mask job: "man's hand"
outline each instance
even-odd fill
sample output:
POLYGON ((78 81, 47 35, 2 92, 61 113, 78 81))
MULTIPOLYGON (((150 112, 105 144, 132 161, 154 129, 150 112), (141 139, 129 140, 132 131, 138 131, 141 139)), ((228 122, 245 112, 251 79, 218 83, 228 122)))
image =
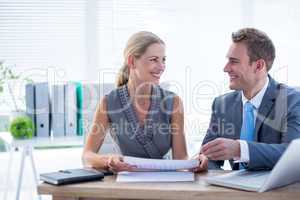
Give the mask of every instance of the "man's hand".
POLYGON ((202 153, 207 157, 212 160, 227 160, 235 158, 240 158, 240 145, 239 141, 231 139, 223 138, 218 138, 214 140, 209 142, 202 146, 201 153, 202 153))

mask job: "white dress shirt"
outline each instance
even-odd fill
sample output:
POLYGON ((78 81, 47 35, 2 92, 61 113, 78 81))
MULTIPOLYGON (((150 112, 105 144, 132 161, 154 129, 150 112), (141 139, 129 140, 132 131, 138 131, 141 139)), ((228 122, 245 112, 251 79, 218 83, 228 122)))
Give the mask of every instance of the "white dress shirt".
MULTIPOLYGON (((254 128, 255 126, 257 114, 259 108, 265 93, 269 83, 269 77, 267 77, 267 79, 262 89, 251 99, 250 100, 246 98, 243 92, 241 92, 242 94, 242 98, 243 108, 245 104, 248 100, 254 107, 254 128)), ((246 140, 239 140, 240 144, 240 158, 234 158, 235 162, 244 162, 248 163, 250 159, 249 158, 249 151, 248 144, 246 140)), ((242 115, 244 118, 244 108, 243 111, 243 115, 242 115)), ((244 119, 243 120, 244 122, 244 119)))

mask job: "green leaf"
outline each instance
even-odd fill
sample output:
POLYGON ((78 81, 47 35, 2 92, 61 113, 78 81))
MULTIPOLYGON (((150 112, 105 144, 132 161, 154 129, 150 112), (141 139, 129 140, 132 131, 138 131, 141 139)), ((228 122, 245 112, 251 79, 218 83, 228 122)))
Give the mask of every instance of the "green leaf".
POLYGON ((4 77, 6 77, 7 73, 7 69, 4 69, 3 74, 4 77))
POLYGON ((21 138, 23 139, 28 138, 32 138, 35 128, 34 130, 34 125, 31 119, 27 116, 19 116, 21 117, 17 117, 11 121, 9 129, 11 133, 14 138, 21 138))
POLYGON ((28 83, 34 83, 34 81, 32 79, 28 78, 24 78, 24 80, 28 83))
POLYGON ((13 79, 17 79, 21 76, 14 74, 12 74, 11 77, 13 79))

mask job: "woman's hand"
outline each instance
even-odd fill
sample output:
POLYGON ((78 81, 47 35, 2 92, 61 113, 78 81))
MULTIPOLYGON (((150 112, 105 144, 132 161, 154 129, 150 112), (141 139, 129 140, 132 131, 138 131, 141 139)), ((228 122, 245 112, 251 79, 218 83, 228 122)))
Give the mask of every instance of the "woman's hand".
POLYGON ((199 166, 197 167, 192 169, 193 172, 200 172, 207 171, 208 167, 208 159, 204 154, 200 154, 195 158, 199 160, 199 166))
POLYGON ((123 158, 122 156, 116 155, 112 155, 110 156, 109 157, 107 163, 108 170, 115 173, 123 171, 135 171, 133 170, 137 168, 136 167, 126 163, 124 163, 123 158))

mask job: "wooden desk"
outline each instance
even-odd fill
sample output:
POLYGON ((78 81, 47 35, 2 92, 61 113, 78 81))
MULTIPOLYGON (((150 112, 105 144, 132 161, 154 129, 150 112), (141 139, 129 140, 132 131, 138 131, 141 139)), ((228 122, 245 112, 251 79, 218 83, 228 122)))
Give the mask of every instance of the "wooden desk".
POLYGON ((215 175, 227 172, 219 171, 212 171, 196 175, 196 182, 159 183, 119 183, 115 182, 115 176, 109 176, 105 177, 104 181, 91 182, 64 186, 54 186, 43 183, 38 186, 38 194, 49 194, 53 196, 53 200, 84 200, 107 199, 159 199, 202 200, 242 200, 244 199, 251 200, 255 199, 274 200, 298 199, 300 195, 300 183, 298 183, 282 188, 263 193, 248 192, 230 189, 208 185, 204 182, 203 178, 209 175, 215 175))

